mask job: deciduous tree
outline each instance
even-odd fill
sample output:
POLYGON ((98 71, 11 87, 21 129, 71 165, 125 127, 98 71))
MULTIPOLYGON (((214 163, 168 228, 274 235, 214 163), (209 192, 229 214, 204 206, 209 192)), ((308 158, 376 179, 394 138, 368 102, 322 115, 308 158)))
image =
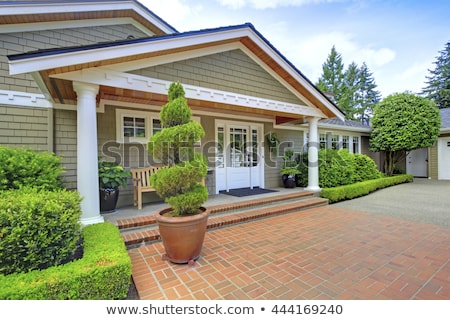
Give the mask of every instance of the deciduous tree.
POLYGON ((370 139, 371 151, 381 151, 385 153, 385 173, 390 176, 393 175, 394 169, 397 163, 404 159, 411 150, 428 147, 431 147, 437 139, 440 132, 440 113, 434 102, 429 99, 409 92, 392 94, 385 98, 374 107, 374 114, 372 120, 372 126, 373 128, 370 139))

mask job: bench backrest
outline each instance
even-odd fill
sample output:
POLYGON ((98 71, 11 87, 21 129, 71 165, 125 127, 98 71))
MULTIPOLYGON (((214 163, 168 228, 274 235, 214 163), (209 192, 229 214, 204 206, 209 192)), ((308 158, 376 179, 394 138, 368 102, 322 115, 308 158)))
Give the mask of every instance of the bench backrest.
POLYGON ((132 176, 134 186, 136 186, 147 187, 151 185, 150 181, 150 177, 152 174, 156 172, 164 166, 152 166, 150 167, 140 168, 134 169, 130 169, 132 176))

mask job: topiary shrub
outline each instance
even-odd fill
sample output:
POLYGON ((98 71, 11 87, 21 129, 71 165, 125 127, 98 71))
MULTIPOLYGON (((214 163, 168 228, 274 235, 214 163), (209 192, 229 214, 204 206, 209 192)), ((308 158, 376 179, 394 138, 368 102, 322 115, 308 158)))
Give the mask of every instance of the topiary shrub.
POLYGON ((44 152, 38 152, 28 149, 0 146, 0 190, 18 189, 24 186, 48 190, 56 190, 62 188, 62 183, 61 174, 65 171, 61 164, 61 159, 52 153, 44 152))
POLYGON ((197 213, 199 208, 208 198, 207 188, 199 182, 207 175, 207 160, 202 154, 195 152, 194 146, 205 134, 204 130, 200 123, 191 120, 192 113, 187 103, 184 90, 180 83, 172 83, 168 92, 169 102, 163 106, 160 115, 163 129, 151 137, 148 144, 149 153, 155 158, 160 160, 166 167, 159 170, 151 176, 151 183, 159 196, 163 197, 168 204, 172 207, 174 216, 183 216, 197 213))
POLYGON ((80 230, 79 219, 81 215, 80 203, 81 199, 77 192, 64 190, 50 191, 27 188, 16 190, 0 191, 0 273, 5 275, 13 273, 34 271, 65 263, 72 257, 77 248, 80 237, 80 230))

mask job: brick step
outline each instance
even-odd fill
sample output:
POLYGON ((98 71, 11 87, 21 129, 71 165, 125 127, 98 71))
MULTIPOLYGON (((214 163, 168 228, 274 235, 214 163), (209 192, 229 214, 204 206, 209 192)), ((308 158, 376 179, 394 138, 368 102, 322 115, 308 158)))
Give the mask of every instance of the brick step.
MULTIPOLYGON (((208 206, 212 215, 218 213, 236 211, 251 207, 255 207, 262 206, 274 203, 279 203, 287 201, 302 199, 314 196, 315 192, 305 191, 297 192, 281 195, 265 197, 261 197, 257 199, 238 201, 231 202, 231 203, 208 206)), ((152 215, 123 219, 116 221, 116 224, 119 230, 123 231, 131 229, 141 228, 147 226, 151 226, 156 224, 155 216, 152 213, 152 215)))
MULTIPOLYGON (((250 205, 246 207, 246 209, 233 212, 218 207, 211 209, 220 210, 211 214, 208 219, 207 230, 218 228, 251 221, 256 219, 260 219, 276 215, 284 214, 326 205, 328 204, 328 200, 326 199, 315 197, 306 197, 306 198, 299 200, 284 201, 280 202, 275 201, 262 206, 255 207, 250 205)), ((140 228, 127 231, 123 230, 122 235, 127 248, 132 248, 137 247, 160 240, 159 232, 156 224, 152 224, 140 228)), ((235 208, 230 210, 236 210, 236 206, 235 208)))

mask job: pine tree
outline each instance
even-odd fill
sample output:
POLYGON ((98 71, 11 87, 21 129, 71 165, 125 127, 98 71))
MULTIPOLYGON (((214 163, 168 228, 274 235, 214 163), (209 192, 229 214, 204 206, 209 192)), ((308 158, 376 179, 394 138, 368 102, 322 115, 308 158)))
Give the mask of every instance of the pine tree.
POLYGON ((364 62, 361 68, 354 62, 351 63, 345 72, 342 57, 336 50, 334 45, 326 61, 322 66, 323 72, 316 85, 323 93, 332 93, 334 101, 337 105, 344 113, 347 119, 360 120, 371 115, 373 106, 381 100, 381 94, 376 90, 377 86, 372 74, 364 62))
POLYGON ((429 76, 427 76, 426 87, 422 92, 425 96, 434 101, 439 108, 445 108, 450 107, 450 40, 446 45, 445 49, 439 52, 440 55, 435 59, 438 59, 434 62, 435 66, 435 70, 427 70, 432 74, 429 76))
POLYGON ((359 70, 359 75, 358 88, 355 95, 355 103, 356 105, 354 114, 354 118, 357 119, 367 118, 372 114, 373 108, 381 99, 381 95, 379 91, 376 90, 377 86, 373 77, 373 75, 369 70, 365 61, 359 70))
POLYGON ((356 98, 356 93, 359 87, 359 75, 360 71, 356 63, 352 62, 347 69, 344 74, 343 84, 344 84, 343 88, 343 92, 341 98, 338 102, 340 108, 345 114, 347 119, 354 119, 355 109, 357 105, 356 98))
POLYGON ((332 94, 336 103, 341 99, 342 95, 343 77, 344 79, 343 71, 344 67, 341 55, 336 51, 335 46, 333 46, 329 55, 327 58, 326 62, 322 65, 323 73, 319 79, 317 86, 322 92, 332 94))

